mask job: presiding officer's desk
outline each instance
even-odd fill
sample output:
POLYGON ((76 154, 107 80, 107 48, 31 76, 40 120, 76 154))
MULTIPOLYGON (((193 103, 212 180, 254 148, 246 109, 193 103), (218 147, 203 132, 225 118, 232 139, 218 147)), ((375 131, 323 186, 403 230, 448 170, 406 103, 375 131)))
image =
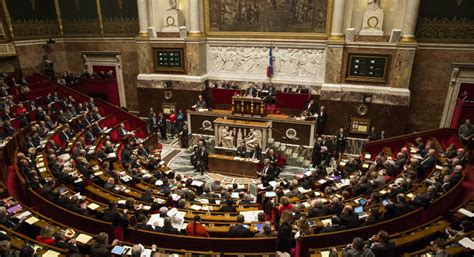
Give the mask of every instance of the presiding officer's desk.
POLYGON ((293 118, 285 114, 268 114, 263 117, 253 117, 238 115, 233 115, 231 110, 214 109, 202 111, 187 110, 188 129, 190 134, 214 136, 215 134, 214 128, 215 126, 214 121, 219 118, 252 121, 264 121, 269 122, 273 132, 271 135, 272 138, 279 142, 287 144, 296 144, 309 147, 313 146, 316 133, 316 120, 305 120, 293 118), (287 132, 291 130, 291 134, 287 132))

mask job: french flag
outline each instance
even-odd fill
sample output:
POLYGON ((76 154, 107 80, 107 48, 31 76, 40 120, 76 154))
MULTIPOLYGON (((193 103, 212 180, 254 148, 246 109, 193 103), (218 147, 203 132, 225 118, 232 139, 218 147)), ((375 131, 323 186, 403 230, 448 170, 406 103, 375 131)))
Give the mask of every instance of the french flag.
POLYGON ((269 52, 269 63, 267 69, 267 77, 271 78, 273 74, 273 60, 272 51, 272 47, 270 47, 269 52))

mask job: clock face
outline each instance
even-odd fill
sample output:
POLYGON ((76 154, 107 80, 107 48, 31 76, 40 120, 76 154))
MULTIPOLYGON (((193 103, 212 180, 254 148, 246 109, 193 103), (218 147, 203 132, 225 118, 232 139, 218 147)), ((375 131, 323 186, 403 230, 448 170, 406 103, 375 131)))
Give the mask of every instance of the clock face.
POLYGON ((174 26, 175 24, 175 18, 171 16, 169 16, 166 18, 166 22, 167 26, 174 26))
POLYGON ((379 21, 378 17, 374 16, 371 16, 367 21, 367 26, 370 28, 376 28, 379 22, 379 21))

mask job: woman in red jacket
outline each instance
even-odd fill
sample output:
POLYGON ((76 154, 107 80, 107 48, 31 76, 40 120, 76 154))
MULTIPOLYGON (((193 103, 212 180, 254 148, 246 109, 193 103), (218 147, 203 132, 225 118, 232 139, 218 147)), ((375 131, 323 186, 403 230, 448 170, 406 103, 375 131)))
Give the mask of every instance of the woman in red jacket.
POLYGON ((193 218, 193 222, 188 224, 186 228, 186 235, 191 236, 205 237, 209 237, 209 234, 204 226, 200 223, 201 219, 202 218, 198 215, 197 215, 193 218))
POLYGON ((55 244, 55 241, 53 237, 54 231, 54 229, 50 226, 46 226, 42 228, 40 232, 40 235, 37 236, 36 240, 46 244, 51 245, 55 244))

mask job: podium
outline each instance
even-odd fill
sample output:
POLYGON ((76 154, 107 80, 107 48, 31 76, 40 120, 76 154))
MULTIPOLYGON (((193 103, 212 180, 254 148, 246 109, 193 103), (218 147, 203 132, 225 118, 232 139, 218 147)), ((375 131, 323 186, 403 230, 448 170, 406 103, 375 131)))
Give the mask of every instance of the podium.
POLYGON ((266 115, 266 110, 265 106, 264 99, 251 97, 247 97, 236 95, 232 97, 232 114, 237 114, 254 116, 258 116, 262 117, 266 115))

